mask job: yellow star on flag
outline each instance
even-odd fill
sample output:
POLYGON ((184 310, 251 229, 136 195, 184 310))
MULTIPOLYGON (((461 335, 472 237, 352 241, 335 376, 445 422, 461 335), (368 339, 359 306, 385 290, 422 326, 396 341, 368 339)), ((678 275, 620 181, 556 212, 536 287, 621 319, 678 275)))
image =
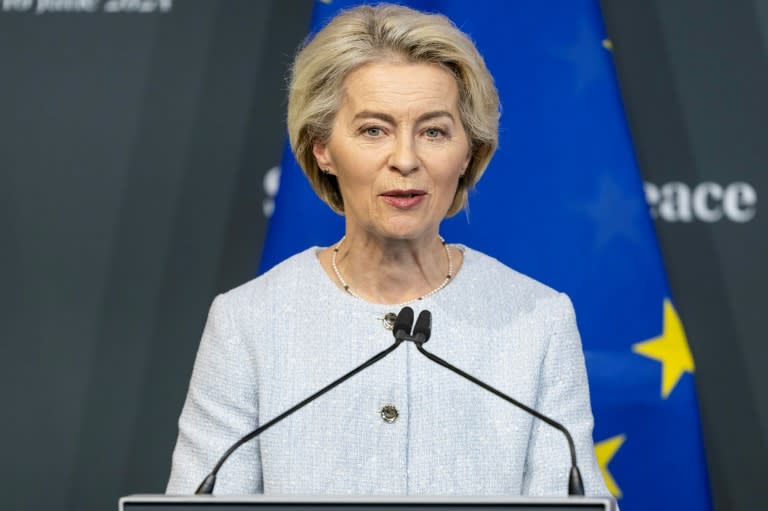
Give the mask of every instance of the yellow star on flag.
POLYGON ((612 475, 608 469, 608 464, 625 441, 626 437, 622 434, 604 440, 595 444, 595 452, 598 464, 600 468, 607 487, 611 494, 617 498, 621 498, 622 494, 621 490, 612 475))
POLYGON ((662 378, 661 393, 663 400, 668 397, 685 372, 693 373, 695 368, 693 360, 682 324, 676 310, 669 300, 665 298, 663 306, 663 333, 659 336, 633 345, 632 350, 636 353, 658 361, 662 364, 662 378))

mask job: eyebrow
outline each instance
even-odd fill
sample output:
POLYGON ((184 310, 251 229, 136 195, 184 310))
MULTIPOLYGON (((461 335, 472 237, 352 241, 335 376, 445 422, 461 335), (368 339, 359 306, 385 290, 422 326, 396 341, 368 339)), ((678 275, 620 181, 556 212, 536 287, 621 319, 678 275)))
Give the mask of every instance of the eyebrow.
MULTIPOLYGON (((353 120, 372 118, 379 119, 390 124, 396 124, 394 117, 388 114, 374 111, 361 111, 354 116, 353 120)), ((416 119, 416 122, 419 123, 441 117, 448 117, 450 120, 455 122, 454 116, 448 111, 440 110, 442 111, 437 111, 427 112, 423 114, 416 119)))

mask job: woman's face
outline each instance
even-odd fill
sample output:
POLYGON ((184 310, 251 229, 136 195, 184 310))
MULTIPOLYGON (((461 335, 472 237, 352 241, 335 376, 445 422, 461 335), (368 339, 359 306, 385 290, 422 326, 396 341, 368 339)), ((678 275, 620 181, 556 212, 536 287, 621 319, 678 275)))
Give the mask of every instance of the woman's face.
POLYGON ((352 72, 344 81, 345 90, 340 108, 335 118, 329 142, 323 144, 317 143, 312 147, 319 166, 337 177, 344 204, 348 236, 366 233, 393 239, 429 240, 434 237, 454 198, 460 176, 464 173, 470 158, 470 147, 458 109, 458 88, 453 75, 437 65, 388 62, 368 64, 352 72))

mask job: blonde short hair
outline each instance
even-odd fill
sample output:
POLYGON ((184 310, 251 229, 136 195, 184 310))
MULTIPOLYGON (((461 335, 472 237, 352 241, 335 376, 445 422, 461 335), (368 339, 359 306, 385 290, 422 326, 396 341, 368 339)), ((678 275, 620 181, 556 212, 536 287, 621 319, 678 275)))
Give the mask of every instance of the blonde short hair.
POLYGON ((498 145, 499 98, 491 75, 482 57, 469 37, 458 29, 447 17, 437 14, 427 14, 405 7, 387 4, 361 6, 340 12, 297 53, 292 69, 289 91, 287 123, 292 151, 318 196, 338 213, 343 213, 344 205, 336 177, 322 172, 313 154, 313 144, 329 141, 335 116, 341 104, 344 80, 354 70, 368 63, 399 58, 414 63, 435 63, 448 70, 455 77, 459 92, 459 112, 471 146, 471 158, 464 176, 460 179, 455 197, 446 215, 454 215, 465 206, 469 190, 479 181, 498 145))

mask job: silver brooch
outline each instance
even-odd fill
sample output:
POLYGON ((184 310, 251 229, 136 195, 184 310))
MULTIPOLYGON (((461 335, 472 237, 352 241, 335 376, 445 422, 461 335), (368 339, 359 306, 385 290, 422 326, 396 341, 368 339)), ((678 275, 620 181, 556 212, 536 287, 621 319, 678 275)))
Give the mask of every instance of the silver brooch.
POLYGON ((397 316, 395 313, 390 312, 385 315, 382 319, 383 326, 388 330, 392 330, 394 326, 397 316))

